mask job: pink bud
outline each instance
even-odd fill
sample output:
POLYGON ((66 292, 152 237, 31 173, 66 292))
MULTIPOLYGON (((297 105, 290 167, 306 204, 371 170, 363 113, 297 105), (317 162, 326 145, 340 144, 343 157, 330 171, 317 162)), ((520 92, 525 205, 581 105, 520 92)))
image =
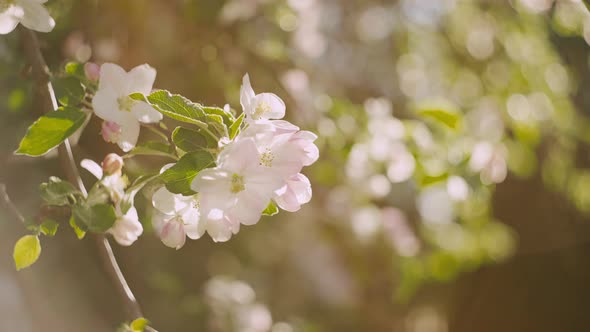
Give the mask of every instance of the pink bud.
POLYGON ((109 121, 106 121, 102 123, 101 134, 103 138, 106 142, 112 143, 116 143, 121 133, 121 128, 117 123, 109 121))
POLYGON ((101 164, 102 166, 103 172, 108 175, 109 175, 121 172, 121 170, 124 164, 122 157, 114 153, 109 153, 104 159, 101 164))
POLYGON ((95 63, 90 62, 86 62, 88 63, 85 63, 84 68, 85 74, 88 79, 92 81, 98 81, 100 77, 100 66, 95 63))

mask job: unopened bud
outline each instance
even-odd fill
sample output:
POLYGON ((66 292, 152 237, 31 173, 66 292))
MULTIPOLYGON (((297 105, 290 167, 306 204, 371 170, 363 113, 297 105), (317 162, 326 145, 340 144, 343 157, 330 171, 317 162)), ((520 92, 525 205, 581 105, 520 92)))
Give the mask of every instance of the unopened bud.
POLYGON ((123 158, 120 156, 114 153, 109 153, 105 158, 101 164, 102 166, 103 172, 107 175, 111 175, 116 173, 120 173, 124 164, 123 158))
POLYGON ((100 77, 100 66, 95 63, 89 62, 88 62, 84 64, 84 71, 87 78, 92 81, 98 81, 100 77))

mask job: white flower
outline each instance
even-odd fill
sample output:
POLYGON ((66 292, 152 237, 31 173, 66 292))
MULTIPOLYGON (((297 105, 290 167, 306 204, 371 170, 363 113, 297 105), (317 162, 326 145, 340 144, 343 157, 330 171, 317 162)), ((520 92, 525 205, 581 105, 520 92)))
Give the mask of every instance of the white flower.
POLYGON ((117 204, 116 209, 117 219, 111 228, 106 232, 112 235, 117 242, 121 245, 125 246, 129 246, 134 243, 143 232, 143 228, 141 224, 138 219, 138 215, 136 210, 133 206, 123 215, 120 208, 117 204))
POLYGON ((117 143, 123 151, 128 152, 136 145, 140 128, 140 123, 154 123, 162 120, 162 115, 147 103, 131 99, 128 95, 135 93, 150 94, 156 75, 156 70, 146 64, 135 67, 128 73, 115 64, 105 63, 100 67, 100 78, 98 90, 95 95, 92 102, 95 114, 105 121, 102 128, 102 136, 107 142, 117 143))
POLYGON ((278 206, 282 209, 291 212, 298 211, 303 204, 307 203, 311 200, 312 194, 311 184, 308 178, 300 173, 290 177, 286 182, 286 185, 276 191, 273 199, 278 206))
POLYGON ((268 172, 266 168, 260 165, 260 157, 255 143, 252 138, 245 138, 229 144, 225 147, 220 156, 218 167, 203 170, 195 177, 190 188, 200 193, 201 218, 206 222, 207 231, 215 241, 224 241, 239 229, 239 224, 250 225, 257 223, 275 191, 284 185, 284 180, 272 172, 268 172))
POLYGON ((55 22, 47 10, 42 4, 48 0, 0 0, 0 34, 7 34, 13 31, 19 22, 27 28, 41 32, 49 32, 55 27, 55 22))
POLYGON ((244 112, 248 121, 264 119, 280 119, 284 117, 286 108, 284 102, 276 95, 272 93, 265 93, 255 94, 255 93, 251 86, 248 74, 243 77, 243 82, 240 91, 240 102, 244 112))
POLYGON ((153 219, 153 223, 155 231, 165 245, 172 248, 179 249, 184 245, 187 236, 192 239, 198 239, 204 234, 205 228, 199 220, 198 200, 194 197, 190 197, 172 193, 163 187, 156 191, 152 197, 152 203, 155 209, 153 219))

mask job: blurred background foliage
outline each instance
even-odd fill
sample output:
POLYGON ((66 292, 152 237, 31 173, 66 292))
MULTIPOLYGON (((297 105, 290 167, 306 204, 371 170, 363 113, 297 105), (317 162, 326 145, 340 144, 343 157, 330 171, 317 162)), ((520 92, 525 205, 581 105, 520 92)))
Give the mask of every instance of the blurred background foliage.
MULTIPOLYGON (((319 135, 321 158, 307 173, 313 183, 314 199, 298 213, 265 218, 255 227, 246 227, 227 244, 215 244, 207 238, 190 242, 178 252, 165 247, 149 231, 131 248, 115 248, 124 271, 147 316, 160 331, 246 331, 250 332, 383 331, 434 332, 459 331, 586 331, 590 321, 586 311, 590 304, 590 162, 589 73, 590 14, 579 0, 353 0, 151 0, 52 0, 48 4, 58 26, 52 33, 40 36, 45 56, 56 73, 69 61, 117 62, 127 69, 146 62, 158 69, 157 86, 205 104, 238 108, 241 76, 248 71, 256 91, 274 91, 286 101, 290 121, 319 135)), ((42 259, 32 268, 15 273, 10 256, 12 245, 25 230, 2 211, 0 229, 0 331, 112 331, 125 317, 120 302, 101 269, 91 238, 79 243, 65 226, 55 239, 44 242, 42 259)), ((10 195, 25 214, 33 215, 39 204, 37 185, 51 175, 60 174, 58 160, 50 157, 40 161, 11 155, 37 112, 17 33, 0 38, 0 181, 7 184, 10 195)), ((78 157, 99 160, 116 147, 99 140, 100 122, 92 120, 75 148, 78 157)), ((138 157, 126 162, 131 177, 162 162, 151 157, 138 157)), ((149 228, 148 194, 137 201, 144 224, 149 228)))

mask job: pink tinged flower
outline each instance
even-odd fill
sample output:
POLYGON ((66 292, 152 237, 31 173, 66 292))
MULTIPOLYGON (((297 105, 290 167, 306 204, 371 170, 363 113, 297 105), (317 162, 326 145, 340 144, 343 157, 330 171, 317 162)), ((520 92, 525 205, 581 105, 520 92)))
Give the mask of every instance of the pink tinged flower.
POLYGON ((109 153, 104 159, 101 164, 103 172, 108 175, 116 174, 116 173, 120 174, 121 173, 124 162, 122 157, 114 153, 109 153))
MULTIPOLYGON (((260 156, 253 138, 247 138, 232 143, 225 147, 220 156, 219 167, 202 170, 193 181, 191 188, 200 194, 201 217, 205 220, 207 231, 215 239, 214 231, 216 235, 222 234, 229 239, 230 231, 234 233, 238 231, 239 224, 250 225, 257 223, 263 211, 269 203, 274 191, 283 186, 285 180, 260 165, 260 156)), ((224 241, 218 237, 217 241, 224 241)))
POLYGON ((304 166, 308 166, 314 163, 319 157, 319 149, 314 143, 318 136, 313 133, 308 131, 300 131, 292 135, 289 140, 292 144, 296 145, 301 151, 301 160, 304 166))
POLYGON ((280 119, 284 117, 286 108, 284 102, 276 95, 272 93, 265 93, 255 94, 250 82, 248 73, 243 78, 243 82, 240 91, 240 102, 244 112, 248 121, 266 119, 280 119))
POLYGON ((5 0, 0 2, 0 34, 7 34, 13 31, 19 23, 32 30, 43 32, 50 32, 55 27, 55 22, 47 10, 43 5, 47 0, 5 0))
POLYGON ((153 220, 153 225, 156 233, 165 245, 172 248, 179 249, 185 244, 187 236, 192 239, 198 239, 204 234, 205 230, 204 226, 200 220, 200 215, 197 198, 191 196, 189 197, 178 194, 173 194, 164 187, 156 191, 152 197, 152 203, 155 209, 153 220))
MULTIPOLYGON (((111 199, 114 203, 118 203, 125 194, 125 189, 128 184, 127 176, 122 175, 121 171, 112 173, 103 172, 103 168, 95 162, 89 159, 85 159, 80 162, 81 167, 85 169, 95 176, 102 184, 109 193, 111 199)), ((109 158, 108 155, 105 160, 109 158)))
POLYGON ((84 64, 84 71, 87 78, 92 81, 98 81, 100 77, 100 67, 97 63, 89 62, 84 64))
POLYGON ((92 104, 96 115, 107 122, 103 126, 103 138, 108 142, 117 143, 123 151, 128 152, 136 145, 140 128, 140 123, 154 123, 162 120, 162 115, 147 103, 131 99, 129 95, 133 93, 150 94, 156 75, 156 70, 146 64, 138 66, 127 72, 115 64, 105 63, 100 68, 100 79, 98 89, 93 99, 92 104))
POLYGON ((298 174, 292 176, 286 181, 286 185, 276 191, 273 199, 278 206, 282 209, 290 212, 294 212, 299 210, 303 204, 307 203, 311 200, 312 194, 311 184, 308 178, 299 172, 298 174))
POLYGON ((122 214, 119 207, 116 208, 117 218, 113 226, 106 232, 112 235, 119 244, 124 246, 128 246, 134 243, 143 232, 143 228, 141 224, 138 219, 137 211, 136 211, 135 207, 131 207, 126 214, 122 214))

